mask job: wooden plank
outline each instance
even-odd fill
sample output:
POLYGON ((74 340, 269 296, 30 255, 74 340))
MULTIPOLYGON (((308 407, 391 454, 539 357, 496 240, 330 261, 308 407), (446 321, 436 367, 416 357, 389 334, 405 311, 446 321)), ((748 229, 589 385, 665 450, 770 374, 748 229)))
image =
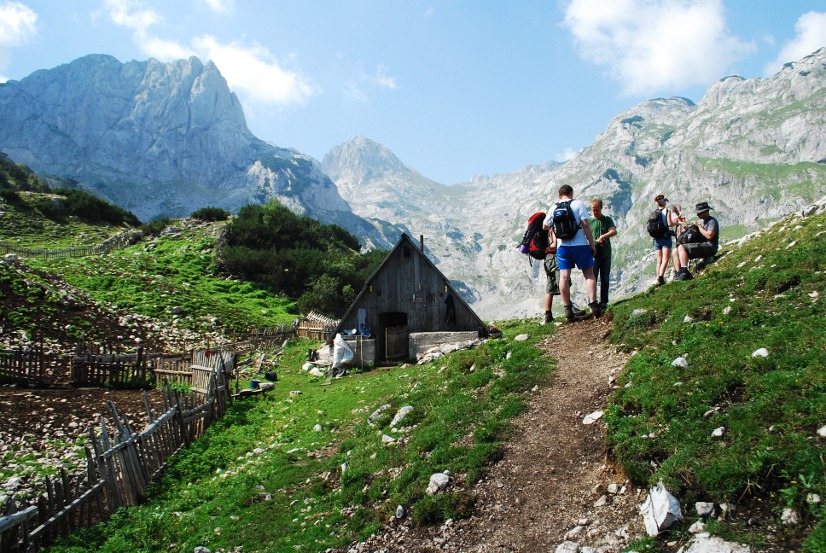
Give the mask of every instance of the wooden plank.
POLYGON ((24 522, 37 517, 38 513, 38 509, 36 505, 32 505, 23 510, 13 514, 2 517, 0 517, 0 534, 7 532, 12 528, 20 525, 24 522))
POLYGON ((54 525, 64 518, 68 514, 73 512, 96 494, 102 493, 105 483, 102 481, 98 481, 88 490, 69 504, 54 514, 30 533, 30 539, 34 541, 42 538, 41 534, 47 535, 53 525, 54 525))

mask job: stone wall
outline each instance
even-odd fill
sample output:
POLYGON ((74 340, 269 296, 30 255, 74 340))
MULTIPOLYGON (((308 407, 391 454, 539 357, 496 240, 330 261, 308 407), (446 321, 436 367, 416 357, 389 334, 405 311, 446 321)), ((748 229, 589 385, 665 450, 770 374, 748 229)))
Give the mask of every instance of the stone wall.
POLYGON ((447 344, 462 342, 470 342, 478 339, 480 334, 476 331, 464 331, 460 332, 433 332, 411 333, 409 336, 409 355, 411 359, 419 359, 430 349, 447 344))

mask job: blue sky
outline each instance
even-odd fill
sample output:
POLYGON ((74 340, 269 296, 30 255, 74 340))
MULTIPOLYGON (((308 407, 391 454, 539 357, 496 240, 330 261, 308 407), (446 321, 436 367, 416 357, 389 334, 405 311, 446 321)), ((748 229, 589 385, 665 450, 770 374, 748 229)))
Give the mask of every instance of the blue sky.
POLYGON ((768 77, 788 61, 794 61, 826 45, 826 0, 247 0, 0 0, 0 81, 24 78, 35 70, 55 67, 90 53, 108 53, 123 62, 151 58, 169 61, 194 55, 214 61, 242 103, 250 129, 259 138, 306 153, 320 160, 331 148, 355 136, 365 136, 390 148, 401 160, 430 179, 446 184, 467 181, 473 176, 510 172, 530 164, 563 160, 592 142, 621 111, 653 97, 685 96, 697 102, 711 83, 733 73, 749 78, 768 77))

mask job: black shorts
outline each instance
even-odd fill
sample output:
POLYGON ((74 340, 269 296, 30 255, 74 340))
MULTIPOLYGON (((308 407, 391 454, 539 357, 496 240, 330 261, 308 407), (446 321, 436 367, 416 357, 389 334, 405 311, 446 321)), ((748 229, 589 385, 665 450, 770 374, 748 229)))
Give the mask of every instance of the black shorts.
POLYGON ((719 248, 716 245, 707 241, 705 242, 684 244, 683 246, 687 253, 689 259, 703 259, 714 256, 719 248))

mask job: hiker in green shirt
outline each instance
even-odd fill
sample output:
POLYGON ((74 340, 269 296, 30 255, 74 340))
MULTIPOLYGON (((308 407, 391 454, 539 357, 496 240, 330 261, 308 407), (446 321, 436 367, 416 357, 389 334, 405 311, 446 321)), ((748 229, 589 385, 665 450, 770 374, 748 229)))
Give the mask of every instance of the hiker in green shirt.
POLYGON ((603 201, 599 198, 594 198, 591 202, 592 217, 588 221, 592 230, 596 248, 594 274, 600 288, 599 305, 604 311, 608 304, 608 294, 611 265, 611 247, 610 238, 617 234, 615 223, 611 217, 603 214, 603 201))

